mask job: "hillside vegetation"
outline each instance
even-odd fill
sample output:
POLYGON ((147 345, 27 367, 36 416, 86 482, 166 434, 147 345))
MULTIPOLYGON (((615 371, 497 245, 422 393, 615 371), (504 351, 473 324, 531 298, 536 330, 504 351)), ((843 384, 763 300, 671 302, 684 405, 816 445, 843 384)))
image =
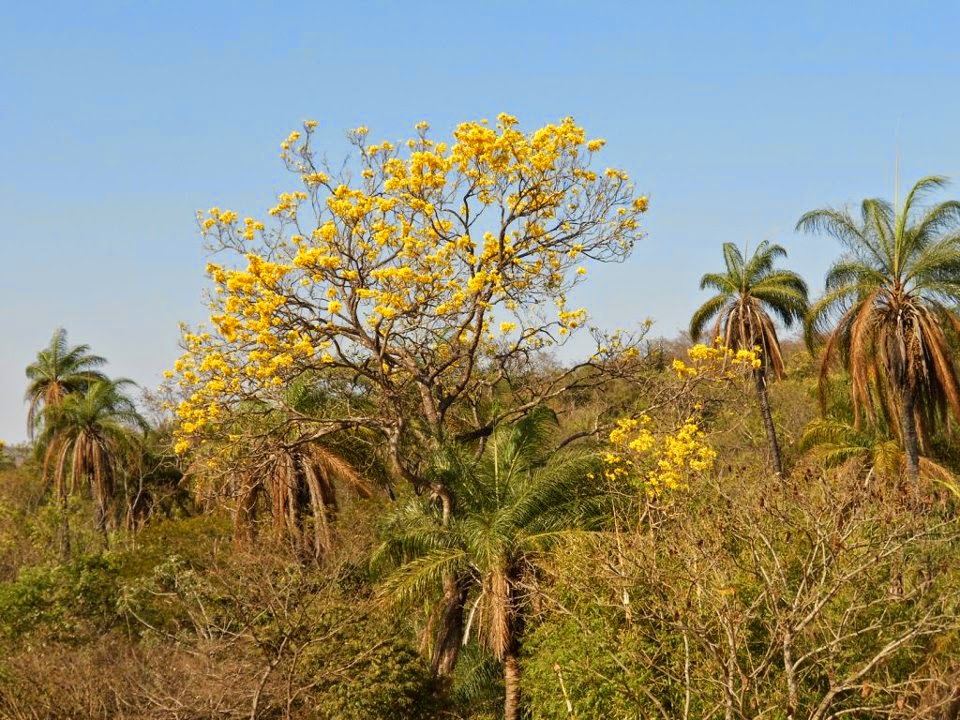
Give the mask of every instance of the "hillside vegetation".
POLYGON ((653 340, 646 322, 632 332, 590 329, 588 310, 567 303, 594 263, 624 260, 634 250, 649 203, 621 170, 597 167, 604 140, 590 138, 570 119, 526 133, 510 115, 495 123, 463 123, 448 143, 432 140, 426 123, 407 144, 370 143, 366 127, 351 131, 352 161, 332 168, 316 147, 311 121, 282 142, 282 157, 298 183, 260 220, 216 207, 197 215, 210 250, 210 325, 184 331, 183 353, 162 389, 138 395, 131 381, 108 377, 103 359, 59 329, 25 372, 30 444, 0 450, 0 717, 17 720, 206 718, 693 719, 960 718, 960 453, 956 452, 960 397, 955 358, 960 345, 960 203, 930 201, 944 179, 924 178, 897 205, 865 200, 858 212, 828 208, 803 215, 797 229, 831 235, 843 246, 819 296, 789 267, 785 248, 764 241, 751 253, 726 242, 700 285, 713 293, 693 316, 688 340, 653 340), (568 338, 590 331, 596 350, 577 363, 558 360, 568 338), (781 337, 790 326, 802 329, 803 341, 781 337))

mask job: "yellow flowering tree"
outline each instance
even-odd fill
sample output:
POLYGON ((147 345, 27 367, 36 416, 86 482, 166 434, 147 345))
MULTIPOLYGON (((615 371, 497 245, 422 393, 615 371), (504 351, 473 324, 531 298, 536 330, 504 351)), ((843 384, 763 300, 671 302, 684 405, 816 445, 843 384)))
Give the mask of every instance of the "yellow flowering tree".
POLYGON ((672 432, 658 433, 651 428, 652 420, 649 415, 642 415, 638 418, 622 418, 608 436, 613 451, 604 454, 605 474, 608 480, 616 482, 623 478, 636 482, 650 496, 655 496, 664 491, 676 490, 685 487, 691 474, 700 473, 711 469, 717 453, 705 443, 705 436, 696 417, 689 417, 672 432))
POLYGON ((639 218, 648 207, 622 170, 596 165, 605 141, 591 138, 570 118, 524 133, 515 118, 502 113, 495 124, 468 122, 455 127, 450 141, 433 141, 424 122, 406 143, 371 142, 366 127, 348 133, 354 156, 342 167, 333 168, 316 148, 316 122, 308 121, 281 144, 281 158, 299 182, 260 219, 215 207, 197 216, 216 261, 206 267, 212 283, 209 327, 183 333, 184 353, 174 368, 185 397, 179 408, 178 452, 194 451, 205 440, 224 440, 245 407, 280 409, 311 438, 360 427, 376 433, 388 450, 394 473, 422 487, 421 466, 426 453, 446 440, 484 437, 500 422, 518 417, 600 369, 598 362, 560 371, 532 387, 522 382, 531 353, 562 343, 587 322, 586 310, 568 305, 569 292, 586 277, 588 263, 624 260, 641 234, 639 218), (304 414, 285 403, 284 388, 303 377, 341 399, 328 411, 304 414), (516 390, 511 403, 491 403, 494 393, 507 385, 516 390))
POLYGON ((745 372, 751 372, 762 364, 758 351, 744 349, 734 350, 717 341, 712 345, 697 344, 687 350, 688 360, 673 359, 671 369, 679 383, 673 386, 661 381, 660 396, 630 416, 618 418, 608 433, 608 448, 603 457, 605 478, 612 487, 632 488, 655 500, 665 493, 686 488, 690 482, 712 468, 717 455, 708 442, 702 421, 703 391, 733 381, 739 381, 745 372))

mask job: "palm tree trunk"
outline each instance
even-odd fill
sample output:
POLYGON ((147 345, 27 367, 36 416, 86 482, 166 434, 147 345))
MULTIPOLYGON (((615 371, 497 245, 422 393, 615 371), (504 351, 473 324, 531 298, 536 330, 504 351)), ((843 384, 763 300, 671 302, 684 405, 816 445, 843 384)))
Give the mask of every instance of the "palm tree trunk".
POLYGON ((61 560, 64 562, 70 561, 71 551, 70 531, 69 522, 69 508, 67 495, 62 487, 59 493, 59 505, 61 516, 61 522, 59 543, 61 560))
POLYGON ((915 411, 915 396, 914 389, 908 383, 904 383, 901 395, 901 422, 904 450, 906 457, 906 472, 908 480, 915 481, 919 475, 919 445, 915 411))
POLYGON ((456 664, 463 639, 464 629, 464 611, 469 588, 469 576, 455 578, 451 576, 444 580, 444 605, 439 621, 431 663, 434 674, 439 677, 447 677, 451 675, 456 664))
POLYGON ((512 642, 504 657, 504 683, 505 689, 504 720, 518 720, 520 716, 520 669, 518 656, 512 642))
POLYGON ((760 368, 753 372, 762 417, 772 452, 772 459, 774 470, 778 478, 783 478, 782 457, 768 399, 765 372, 760 368))
MULTIPOLYGON (((503 658, 504 666, 503 674, 505 691, 504 710, 504 720, 519 720, 521 712, 521 673, 519 661, 520 648, 525 626, 525 618, 521 608, 514 606, 508 606, 508 636, 503 658)), ((509 586, 514 588, 518 586, 521 580, 519 573, 515 569, 509 586)))

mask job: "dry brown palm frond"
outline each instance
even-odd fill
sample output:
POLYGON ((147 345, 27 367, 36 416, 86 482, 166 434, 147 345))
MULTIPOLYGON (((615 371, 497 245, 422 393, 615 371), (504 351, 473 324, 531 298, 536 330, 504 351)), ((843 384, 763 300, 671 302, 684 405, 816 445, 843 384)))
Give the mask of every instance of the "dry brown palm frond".
POLYGON ((355 489, 359 496, 365 498, 373 497, 373 487, 357 472, 353 466, 337 453, 319 444, 314 444, 309 451, 312 460, 323 471, 321 476, 329 482, 335 479, 348 484, 355 489))
POLYGON ((850 318, 850 338, 845 349, 850 369, 852 409, 859 424, 865 416, 872 415, 873 406, 871 400, 871 375, 875 366, 869 359, 875 355, 873 350, 876 340, 878 326, 876 302, 879 295, 879 290, 871 295, 850 318))
POLYGON ((488 619, 485 625, 484 643, 492 653, 497 660, 502 660, 509 650, 509 645, 513 634, 511 629, 513 610, 511 583, 508 578, 506 568, 501 567, 485 576, 481 592, 485 595, 488 619))
POLYGON ((373 497, 373 489, 351 464, 335 452, 316 442, 304 442, 291 445, 276 445, 255 470, 245 475, 247 479, 237 497, 236 521, 238 525, 238 538, 251 539, 253 534, 252 522, 258 497, 262 491, 267 497, 270 510, 270 521, 276 537, 288 541, 301 552, 318 560, 327 555, 332 546, 332 522, 338 511, 337 485, 346 485, 354 489, 358 496, 368 498, 373 497))
POLYGON ((922 477, 942 483, 946 483, 953 486, 957 481, 957 476, 945 467, 923 456, 920 460, 920 472, 922 477))
POLYGON ((756 324, 759 328, 759 341, 753 344, 761 346, 762 356, 776 379, 782 379, 785 374, 785 366, 779 341, 772 320, 761 310, 755 307, 754 311, 756 324))
POLYGON ((960 417, 960 384, 955 373, 948 341, 940 325, 930 312, 925 307, 917 320, 921 325, 922 336, 927 338, 925 349, 930 362, 924 364, 931 367, 931 378, 940 385, 940 392, 934 394, 945 402, 956 416, 960 417))

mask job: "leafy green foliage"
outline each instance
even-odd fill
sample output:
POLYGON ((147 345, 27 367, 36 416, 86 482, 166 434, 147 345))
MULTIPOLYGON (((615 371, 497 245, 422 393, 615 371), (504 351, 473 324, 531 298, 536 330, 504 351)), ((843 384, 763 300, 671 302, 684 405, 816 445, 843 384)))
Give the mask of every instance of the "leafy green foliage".
POLYGON ((316 716, 352 720, 400 717, 417 720, 435 717, 435 683, 428 664, 404 637, 399 624, 386 618, 379 608, 368 605, 358 612, 357 607, 335 606, 322 613, 310 629, 318 641, 309 644, 298 667, 297 676, 302 683, 313 682, 308 703, 316 716))
POLYGON ((15 581, 0 584, 0 637, 7 641, 17 640, 33 631, 53 639, 79 641, 114 627, 121 619, 116 607, 119 587, 117 567, 108 557, 79 557, 64 565, 43 565, 23 569, 15 581))
MULTIPOLYGON (((619 383, 615 399, 584 390, 526 418, 436 452, 421 496, 399 487, 400 500, 347 498, 339 504, 323 564, 304 561, 260 517, 256 545, 236 546, 228 513, 203 514, 183 493, 178 468, 153 435, 127 475, 143 504, 126 507, 133 521, 111 535, 109 552, 97 530, 91 498, 76 493, 62 508, 31 465, 0 471, 0 672, 0 717, 36 719, 194 717, 434 718, 489 720, 501 716, 509 689, 505 660, 519 656, 519 672, 510 677, 526 716, 535 718, 766 716, 825 719, 833 714, 938 719, 960 674, 960 580, 953 559, 960 550, 953 481, 903 486, 890 436, 856 429, 843 374, 831 386, 831 419, 814 422, 816 369, 800 348, 784 358, 792 375, 772 388, 777 421, 794 457, 816 444, 821 453, 801 456, 784 484, 773 487, 757 458, 764 432, 758 416, 734 384, 686 395, 673 393, 667 363, 649 369, 643 384, 619 383), (653 497, 602 478, 590 429, 615 401, 617 408, 652 407, 665 418, 685 417, 696 407, 711 430, 708 442, 719 455, 715 467, 668 497, 653 497), (460 658, 449 675, 435 678, 428 651, 451 607, 463 623, 451 636, 460 658), (64 512, 72 529, 74 560, 57 563, 54 548, 64 512), (367 560, 373 555, 381 579, 374 585, 367 560)), ((362 479, 374 483, 388 475, 360 438, 342 437, 329 444, 354 462, 362 479)), ((948 447, 952 430, 944 425, 934 438, 948 447)))
POLYGON ((378 558, 399 565, 384 581, 381 592, 403 603, 436 593, 447 576, 467 576, 476 588, 480 616, 486 619, 477 633, 500 660, 511 642, 511 627, 522 604, 520 586, 529 577, 528 568, 550 547, 569 532, 589 527, 597 521, 590 513, 590 500, 601 492, 598 482, 589 477, 599 475, 597 455, 576 451, 551 453, 550 444, 557 421, 549 411, 534 413, 513 426, 495 430, 478 460, 459 447, 450 447, 438 456, 432 471, 448 496, 439 503, 415 501, 389 517, 386 532, 387 539, 378 551, 378 558))
POLYGON ((703 485, 651 527, 597 537, 596 544, 579 544, 558 555, 545 594, 550 601, 528 638, 525 669, 527 699, 541 717, 569 718, 568 700, 577 717, 702 717, 727 707, 736 716, 751 716, 793 707, 797 717, 824 718, 838 712, 888 713, 901 717, 935 716, 928 700, 951 675, 942 665, 933 673, 930 641, 951 643, 960 629, 959 578, 951 560, 960 549, 960 527, 950 513, 904 509, 895 488, 864 493, 858 477, 809 476, 802 488, 771 492, 754 478, 732 475, 703 485))

